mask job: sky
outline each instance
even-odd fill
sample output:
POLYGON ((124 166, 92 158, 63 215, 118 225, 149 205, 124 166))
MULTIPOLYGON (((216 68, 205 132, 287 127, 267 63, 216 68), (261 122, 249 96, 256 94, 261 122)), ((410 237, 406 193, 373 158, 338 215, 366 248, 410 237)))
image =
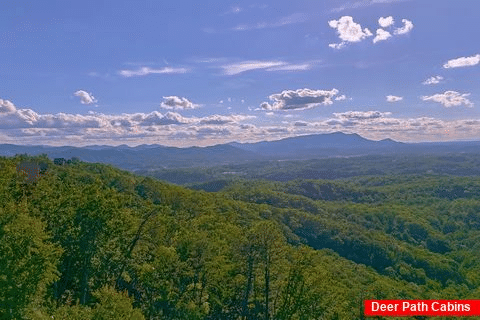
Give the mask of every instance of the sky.
POLYGON ((247 1, 87 0, 81 1, 59 0, 29 1, 0 1, 0 143, 35 145, 121 145, 159 144, 178 147, 215 145, 220 143, 274 140, 293 136, 335 132, 356 133, 373 140, 389 138, 406 142, 465 140, 480 140, 480 30, 476 25, 480 8, 480 1, 420 0, 347 0, 247 1))

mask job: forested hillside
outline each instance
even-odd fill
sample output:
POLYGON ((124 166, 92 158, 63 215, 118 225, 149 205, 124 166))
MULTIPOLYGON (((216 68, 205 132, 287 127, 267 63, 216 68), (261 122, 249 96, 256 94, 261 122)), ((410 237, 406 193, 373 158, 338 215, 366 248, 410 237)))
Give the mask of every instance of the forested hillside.
POLYGON ((0 158, 0 319, 362 319, 362 299, 373 298, 478 298, 480 293, 480 243, 480 179, 475 178, 416 175, 361 177, 338 181, 314 180, 296 180, 285 182, 271 182, 262 180, 230 181, 208 187, 197 185, 210 191, 192 190, 118 170, 110 166, 73 161, 64 165, 56 165, 46 157, 0 158))
POLYGON ((276 181, 287 181, 297 179, 341 179, 362 176, 409 175, 415 174, 426 175, 480 176, 480 155, 476 153, 455 153, 433 154, 429 153, 423 154, 412 154, 371 155, 350 157, 332 157, 328 158, 296 161, 254 161, 241 164, 234 164, 212 167, 202 167, 198 166, 189 168, 138 170, 134 172, 141 175, 148 175, 177 184, 201 183, 220 180, 245 179, 262 179, 276 181))

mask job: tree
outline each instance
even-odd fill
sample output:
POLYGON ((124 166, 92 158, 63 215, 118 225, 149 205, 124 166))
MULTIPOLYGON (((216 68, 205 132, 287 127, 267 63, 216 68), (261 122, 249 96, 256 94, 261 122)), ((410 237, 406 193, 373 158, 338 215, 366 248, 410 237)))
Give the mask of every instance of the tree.
POLYGON ((7 319, 21 319, 26 312, 27 307, 33 308, 42 302, 44 298, 46 287, 58 278, 56 266, 59 260, 62 250, 56 245, 51 243, 49 235, 45 231, 45 226, 42 221, 29 215, 24 209, 26 206, 25 199, 19 206, 9 203, 0 208, 0 314, 7 319))
MULTIPOLYGON (((259 222, 252 226, 249 232, 248 237, 249 246, 247 250, 247 282, 243 307, 243 315, 246 316, 245 304, 248 304, 250 287, 254 284, 253 273, 255 262, 263 269, 259 278, 263 278, 263 316, 266 320, 270 319, 272 302, 271 300, 272 294, 271 289, 272 271, 274 263, 278 260, 285 254, 286 246, 285 239, 278 226, 273 220, 265 220, 259 222)), ((278 263, 276 267, 281 267, 283 263, 278 263)))

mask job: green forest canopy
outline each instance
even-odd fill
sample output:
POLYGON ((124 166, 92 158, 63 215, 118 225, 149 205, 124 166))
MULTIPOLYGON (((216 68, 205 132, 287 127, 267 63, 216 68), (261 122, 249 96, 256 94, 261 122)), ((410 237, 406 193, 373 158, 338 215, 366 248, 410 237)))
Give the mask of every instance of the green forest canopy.
POLYGON ((46 157, 19 156, 0 159, 0 316, 4 319, 154 319, 361 319, 363 299, 407 298, 432 299, 477 298, 479 294, 480 178, 418 175, 363 177, 335 181, 302 179, 285 182, 271 182, 262 180, 236 181, 224 184, 215 192, 195 191, 119 170, 107 165, 73 162, 57 166, 46 157))

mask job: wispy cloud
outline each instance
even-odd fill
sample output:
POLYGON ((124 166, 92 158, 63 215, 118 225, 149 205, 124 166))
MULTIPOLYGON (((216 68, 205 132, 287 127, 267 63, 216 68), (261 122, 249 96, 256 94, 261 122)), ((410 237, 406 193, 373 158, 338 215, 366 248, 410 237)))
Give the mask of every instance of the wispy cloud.
POLYGON ((382 4, 388 4, 400 2, 411 1, 409 0, 359 0, 361 1, 349 2, 345 3, 345 4, 330 10, 331 13, 336 13, 349 9, 356 9, 368 7, 373 5, 382 4))
POLYGON ((307 63, 303 63, 305 64, 287 64, 282 66, 274 67, 266 69, 266 71, 303 71, 308 70, 312 68, 312 65, 307 63))
POLYGON ((237 14, 243 11, 243 8, 242 8, 238 6, 233 6, 222 14, 223 15, 233 14, 237 14))
POLYGON ((121 70, 120 69, 119 74, 125 77, 131 77, 146 76, 152 74, 181 74, 189 72, 189 69, 185 68, 180 68, 166 67, 159 69, 155 69, 148 67, 143 67, 136 70, 121 70))
POLYGON ((261 69, 265 69, 282 66, 286 65, 286 63, 282 61, 261 61, 253 60, 251 61, 246 61, 238 63, 231 64, 220 66, 224 71, 224 75, 234 75, 248 71, 253 70, 261 69))
POLYGON ((312 68, 314 63, 312 62, 298 64, 294 64, 282 61, 270 61, 252 60, 233 63, 220 66, 223 70, 223 74, 228 75, 234 75, 253 70, 263 70, 272 72, 275 71, 303 71, 308 70, 312 68))
POLYGON ((474 66, 480 63, 480 54, 478 54, 473 56, 467 57, 462 57, 450 60, 442 66, 447 69, 452 68, 465 67, 474 66))
POLYGON ((260 29, 271 28, 275 28, 284 26, 294 24, 305 22, 308 18, 307 14, 301 13, 295 13, 290 15, 271 22, 262 22, 255 24, 241 24, 236 26, 231 30, 238 31, 244 31, 260 29))
POLYGON ((391 95, 387 95, 386 97, 386 101, 389 102, 394 103, 392 102, 397 102, 403 100, 403 97, 391 95))

